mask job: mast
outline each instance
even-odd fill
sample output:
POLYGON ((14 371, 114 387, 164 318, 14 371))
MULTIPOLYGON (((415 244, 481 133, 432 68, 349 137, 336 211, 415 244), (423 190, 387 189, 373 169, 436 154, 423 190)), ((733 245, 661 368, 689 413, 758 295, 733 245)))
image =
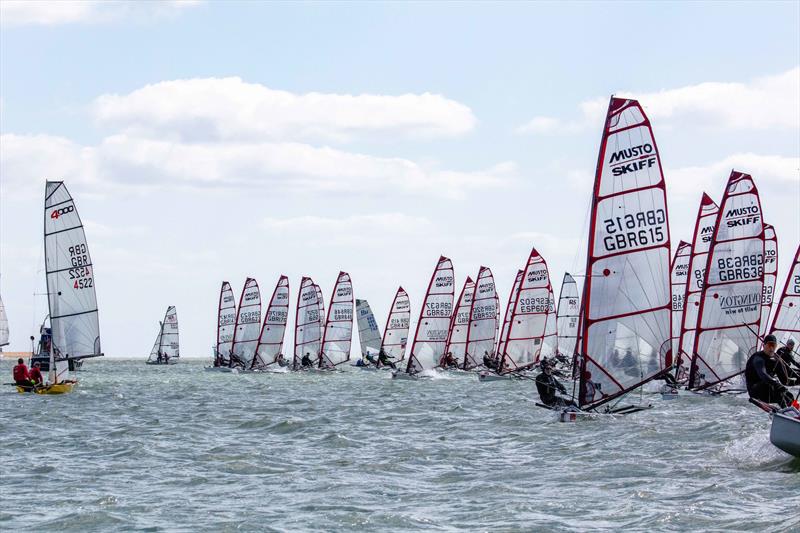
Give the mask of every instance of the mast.
POLYGON ((666 366, 670 366, 674 362, 678 362, 680 349, 679 347, 684 310, 684 298, 686 294, 689 270, 689 266, 692 256, 692 245, 686 242, 681 240, 678 245, 676 252, 671 264, 672 310, 672 335, 670 356, 666 362, 666 366))
POLYGON ((367 300, 360 300, 356 299, 356 311, 360 344, 362 357, 369 355, 377 355, 381 347, 381 337, 379 328, 372 311, 367 300))
POLYGON ((465 371, 483 364, 483 355, 491 355, 497 335, 498 311, 498 302, 495 284, 492 272, 488 267, 480 266, 469 312, 468 329, 466 344, 466 350, 462 367, 465 371))
POLYGON ((318 357, 320 342, 320 307, 317 299, 318 288, 310 277, 303 277, 298 292, 298 297, 296 311, 294 345, 294 354, 292 368, 296 370, 301 367, 301 360, 305 352, 311 356, 318 357))
POLYGON ((342 271, 338 276, 331 298, 322 342, 321 355, 319 362, 320 368, 332 368, 348 361, 350 357, 353 323, 353 293, 350 275, 342 271))
POLYGON ((743 372, 748 356, 757 349, 761 315, 761 305, 764 281, 764 228, 759 194, 751 176, 734 170, 729 178, 718 215, 710 247, 709 258, 700 299, 698 327, 693 350, 689 381, 690 388, 703 389, 729 379, 743 372))
MULTIPOLYGON (((475 282, 468 276, 466 279, 456 305, 456 312, 451 316, 446 343, 443 354, 437 362, 437 366, 443 367, 445 355, 451 352, 455 361, 463 361, 465 356, 470 315, 470 310, 473 299, 475 288, 475 282)), ((458 366, 463 367, 465 363, 461 362, 458 366)))
POLYGON ((761 306, 761 313, 759 337, 763 337, 768 334, 769 320, 773 303, 775 287, 777 280, 778 256, 778 246, 777 237, 773 226, 765 223, 764 228, 765 241, 764 244, 764 281, 761 306))
POLYGON ((785 345, 790 338, 800 342, 800 246, 798 246, 784 285, 772 323, 770 333, 776 336, 779 344, 785 345))
POLYGON ((73 199, 62 181, 46 181, 44 211, 44 228, 45 260, 49 313, 52 331, 52 344, 51 355, 57 368, 56 382, 61 374, 67 371, 71 360, 102 356, 93 264, 90 255, 83 226, 73 199))
POLYGON ((495 353, 501 355, 501 356, 505 354, 505 346, 507 342, 508 333, 510 328, 510 323, 514 307, 524 271, 525 270, 518 270, 512 289, 509 295, 503 322, 502 328, 500 332, 497 349, 495 353))
POLYGON ((223 281, 221 287, 218 308, 218 317, 217 338, 215 362, 215 366, 228 366, 230 361, 230 357, 237 313, 235 297, 233 291, 229 282, 223 281))
POLYGON ((239 366, 245 369, 250 367, 257 347, 261 323, 261 301, 259 287, 256 280, 248 277, 242 290, 232 342, 230 366, 239 366))
POLYGON ((425 298, 422 305, 408 362, 406 368, 406 373, 416 373, 435 366, 443 355, 448 333, 448 328, 453 310, 454 288, 454 272, 452 261, 444 256, 440 256, 428 286, 425 298))
POLYGON ((570 358, 574 355, 577 339, 580 310, 578 290, 576 281, 569 273, 565 273, 561 286, 557 314, 558 346, 557 350, 559 354, 570 358))
POLYGON ((713 235, 719 208, 715 202, 705 193, 703 193, 698 212, 691 248, 691 255, 688 272, 686 291, 683 300, 684 312, 682 318, 678 352, 677 357, 678 367, 684 360, 689 361, 693 350, 699 316, 700 298, 707 265, 709 249, 713 235))
POLYGON ((282 351, 289 310, 289 281, 287 276, 281 275, 274 290, 266 312, 254 358, 250 367, 252 369, 258 368, 263 369, 277 362, 278 356, 282 351))
POLYGON ((401 285, 397 291, 394 298, 387 321, 382 342, 380 349, 386 353, 390 357, 395 359, 395 363, 402 361, 405 357, 408 334, 410 322, 410 303, 408 295, 401 285))
POLYGON ((666 192, 659 154, 649 121, 638 101, 611 97, 599 151, 592 201, 580 341, 581 362, 579 404, 582 408, 593 409, 636 388, 666 372, 665 365, 671 339, 670 244, 666 192), (600 392, 590 399, 586 393, 589 380, 600 392))

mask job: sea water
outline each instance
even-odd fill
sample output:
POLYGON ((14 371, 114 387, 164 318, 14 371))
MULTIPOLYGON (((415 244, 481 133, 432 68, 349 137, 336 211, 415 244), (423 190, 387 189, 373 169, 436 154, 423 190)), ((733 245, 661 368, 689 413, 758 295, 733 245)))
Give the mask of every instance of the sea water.
MULTIPOLYGON (((534 406, 538 399, 533 381, 479 383, 474 374, 460 373, 419 381, 391 381, 389 372, 354 369, 334 373, 232 374, 205 372, 201 361, 185 361, 170 367, 109 359, 86 361, 74 393, 62 396, 19 394, 6 385, 0 395, 0 530, 79 531, 369 531, 660 530, 800 530, 800 461, 774 448, 768 441, 769 418, 741 397, 685 396, 666 402, 658 394, 630 397, 629 401, 653 403, 654 409, 619 418, 571 423, 558 423, 552 413, 534 406)), ((12 361, 0 364, 0 372, 10 379, 12 361)))

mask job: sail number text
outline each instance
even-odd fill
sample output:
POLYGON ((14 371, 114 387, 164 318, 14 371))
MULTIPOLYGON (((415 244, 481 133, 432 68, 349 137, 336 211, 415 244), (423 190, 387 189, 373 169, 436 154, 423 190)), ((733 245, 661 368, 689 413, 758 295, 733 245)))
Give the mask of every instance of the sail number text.
POLYGON ((602 222, 607 235, 603 240, 604 247, 607 252, 623 251, 631 248, 642 247, 664 243, 666 239, 664 228, 666 220, 666 213, 664 209, 655 209, 619 217, 614 217, 607 219, 602 222))
POLYGON ((732 257, 720 258, 716 261, 719 273, 719 280, 723 282, 746 280, 760 278, 763 274, 763 256, 760 254, 749 254, 751 255, 732 257))

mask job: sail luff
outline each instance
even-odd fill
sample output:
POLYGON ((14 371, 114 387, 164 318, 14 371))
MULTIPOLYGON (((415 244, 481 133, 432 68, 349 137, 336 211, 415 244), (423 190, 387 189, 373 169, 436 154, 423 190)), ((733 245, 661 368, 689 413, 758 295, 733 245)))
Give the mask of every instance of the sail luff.
POLYGON ((798 246, 784 285, 769 332, 776 336, 779 345, 785 345, 789 339, 793 339, 797 344, 800 339, 800 246, 798 246))
POLYGON ((399 362, 405 359, 405 353, 410 323, 410 303, 408 295, 401 285, 398 289, 393 300, 387 320, 381 345, 381 348, 386 354, 395 359, 395 363, 399 362))
POLYGON ((158 357, 161 347, 161 340, 163 332, 163 322, 159 321, 159 330, 153 346, 149 356, 147 362, 157 361, 158 357))
POLYGON ((0 296, 0 348, 9 344, 9 323, 4 304, 0 296))
POLYGON ((322 339, 323 339, 326 327, 326 317, 323 292, 318 284, 315 284, 315 288, 317 293, 317 299, 319 310, 319 327, 320 329, 319 334, 320 342, 318 348, 318 352, 317 356, 321 361, 322 353, 322 339))
POLYGON ((470 309, 475 289, 475 283, 469 275, 465 281, 456 304, 455 311, 451 317, 443 355, 437 363, 437 367, 444 366, 444 358, 446 354, 451 354, 455 361, 462 361, 466 350, 468 328, 469 324, 470 309))
POLYGON ((348 273, 340 271, 331 296, 322 344, 319 366, 331 368, 344 363, 350 359, 353 323, 353 295, 352 282, 348 273))
POLYGON ((250 369, 263 369, 277 362, 282 351, 289 310, 289 280, 287 276, 281 275, 272 294, 263 322, 256 351, 250 369))
POLYGON ((462 367, 465 371, 483 364, 483 356, 489 356, 494 347, 497 334, 498 310, 496 289, 492 272, 488 267, 481 266, 476 281, 469 313, 466 347, 462 367))
POLYGON ((444 353, 444 346, 447 340, 448 328, 453 310, 454 286, 454 272, 452 261, 444 256, 440 256, 428 286, 425 298, 421 307, 411 351, 406 369, 406 373, 416 373, 428 368, 433 368, 444 353))

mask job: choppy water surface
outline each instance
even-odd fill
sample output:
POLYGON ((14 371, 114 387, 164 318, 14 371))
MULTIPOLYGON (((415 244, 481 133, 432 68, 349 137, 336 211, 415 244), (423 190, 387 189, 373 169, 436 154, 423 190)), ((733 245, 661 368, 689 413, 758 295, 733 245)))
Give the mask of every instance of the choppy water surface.
MULTIPOLYGON (((329 375, 295 373, 238 375, 205 372, 199 360, 167 368, 109 359, 85 363, 76 392, 65 396, 20 395, 6 385, 0 395, 0 528, 71 531, 112 530, 186 531, 269 530, 548 530, 633 529, 797 530, 800 526, 800 462, 772 447, 768 440, 768 418, 741 398, 685 397, 671 403, 650 395, 656 408, 621 419, 564 424, 533 405, 537 398, 532 381, 480 384, 472 374, 418 382, 392 381, 386 372, 351 371, 329 375)), ((8 360, 0 368, 7 379, 12 373, 8 360)))

